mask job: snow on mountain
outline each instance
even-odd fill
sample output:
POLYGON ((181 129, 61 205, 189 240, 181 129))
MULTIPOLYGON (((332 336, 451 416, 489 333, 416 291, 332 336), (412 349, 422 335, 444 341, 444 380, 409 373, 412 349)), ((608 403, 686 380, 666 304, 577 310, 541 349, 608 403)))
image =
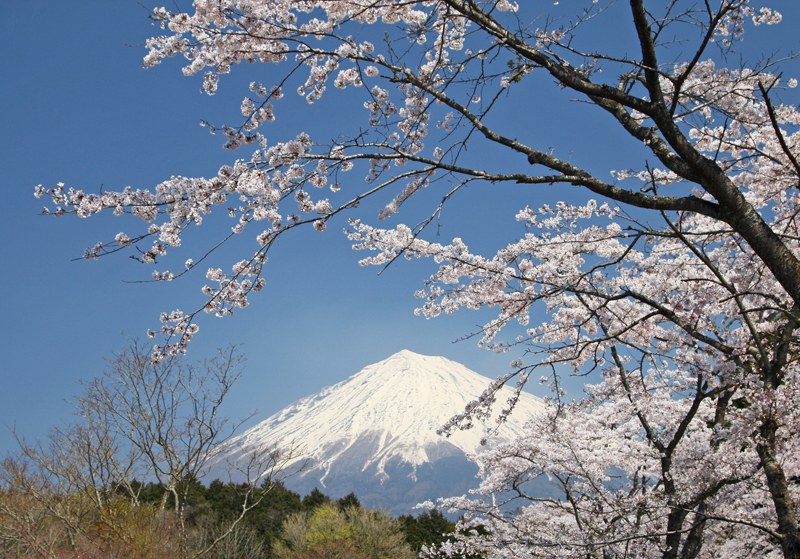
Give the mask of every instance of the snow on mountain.
MULTIPOLYGON (((457 432, 448 439, 436 434, 436 430, 482 393, 492 381, 446 358, 425 356, 404 350, 385 360, 369 366, 346 380, 296 402, 242 434, 235 443, 251 446, 268 443, 299 448, 311 465, 301 475, 289 480, 286 485, 305 492, 316 485, 334 497, 342 497, 350 487, 367 505, 371 500, 398 511, 413 505, 410 501, 400 506, 396 501, 403 495, 407 501, 422 491, 435 491, 431 467, 436 464, 446 464, 451 478, 457 472, 470 478, 467 484, 476 485, 474 465, 467 464, 464 455, 480 449, 480 440, 486 436, 483 426, 478 424, 471 430, 457 432), (403 485, 392 490, 390 482, 403 485), (426 487, 412 490, 415 484, 426 487)), ((521 433, 525 420, 545 409, 544 401, 524 392, 509 420, 498 428, 494 438, 509 439, 521 433)), ((497 399, 498 411, 511 394, 511 388, 503 388, 497 399)), ((442 479, 449 477, 445 470, 433 478, 442 479)), ((449 479, 450 490, 460 490, 453 485, 455 480, 449 479)))

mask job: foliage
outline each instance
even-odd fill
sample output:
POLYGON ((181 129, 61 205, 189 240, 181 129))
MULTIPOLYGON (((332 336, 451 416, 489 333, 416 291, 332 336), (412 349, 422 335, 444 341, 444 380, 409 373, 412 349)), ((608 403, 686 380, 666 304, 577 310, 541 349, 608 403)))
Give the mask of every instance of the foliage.
POLYGON ((279 545, 276 549, 276 556, 282 559, 299 558, 310 558, 329 559, 338 558, 395 559, 410 558, 414 556, 400 529, 400 523, 381 512, 355 508, 341 510, 333 504, 322 504, 312 512, 303 512, 290 516, 284 524, 285 545, 279 545))
POLYGON ((134 504, 123 491, 111 496, 99 510, 85 494, 61 495, 46 483, 35 484, 26 471, 20 471, 20 463, 10 458, 3 463, 0 473, 3 489, 0 493, 0 543, 5 558, 42 557, 113 557, 139 559, 202 553, 207 558, 271 557, 273 545, 283 538, 283 523, 290 515, 304 511, 300 495, 288 490, 279 482, 259 488, 250 498, 258 502, 242 521, 230 526, 240 515, 248 490, 247 484, 223 483, 216 479, 207 485, 192 481, 185 496, 183 525, 174 510, 161 510, 165 489, 158 483, 142 483, 134 481, 131 485, 137 489, 138 499, 134 504), (209 550, 209 544, 215 541, 215 546, 209 550))
POLYGON ((411 515, 401 515, 398 519, 401 525, 401 529, 405 535, 406 539, 414 552, 419 552, 423 546, 430 546, 442 543, 448 539, 448 535, 455 532, 455 524, 447 519, 440 511, 435 509, 425 512, 415 517, 411 515))
POLYGON ((153 506, 132 506, 130 502, 121 498, 113 498, 101 509, 94 508, 92 501, 86 494, 57 495, 49 488, 40 485, 35 491, 7 484, 23 482, 19 477, 11 479, 16 466, 7 460, 0 471, 4 488, 0 492, 0 550, 3 556, 10 559, 35 557, 45 559, 79 557, 89 559, 107 557, 117 557, 121 559, 154 559, 167 556, 180 556, 183 543, 177 520, 172 513, 163 513, 153 506))
POLYGON ((337 500, 337 506, 340 511, 344 512, 349 509, 361 509, 361 504, 355 493, 352 492, 342 498, 337 500))
MULTIPOLYGON (((149 40, 146 67, 178 54, 187 59, 186 75, 205 71, 203 89, 211 95, 236 62, 271 63, 266 85, 253 81, 238 126, 211 127, 224 133, 227 150, 253 146, 254 151, 209 179, 174 177, 152 190, 87 193, 62 187, 36 190, 52 199, 56 215, 72 212, 84 217, 105 210, 136 215, 149 225, 131 237, 124 233, 87 251, 88 259, 136 245, 141 262, 152 263, 180 245, 182 232, 224 204, 235 221, 233 234, 256 228, 254 248, 229 270, 208 269, 205 305, 193 313, 164 313, 160 332, 168 337, 155 358, 183 353, 197 330, 195 317, 201 310, 223 316, 248 305, 248 296, 267 287, 261 271, 278 237, 306 224, 321 232, 339 214, 350 214, 349 235, 357 249, 375 252, 361 264, 387 266, 399 258, 431 258, 439 267, 417 294, 424 301, 418 312, 427 317, 490 306, 497 314, 481 328, 481 345, 502 352, 519 343, 529 355, 442 430, 447 433, 487 417, 498 389, 516 375, 519 388, 539 369, 553 388, 552 410, 530 422, 530 434, 480 456, 483 479, 479 497, 448 499, 445 505, 467 513, 453 544, 444 544, 431 554, 478 553, 500 557, 745 557, 756 547, 763 556, 800 557, 797 505, 799 385, 797 329, 800 324, 799 111, 779 99, 798 82, 781 74, 780 60, 767 55, 779 45, 760 44, 755 64, 730 67, 750 25, 779 24, 781 15, 746 0, 632 0, 628 2, 570 1, 571 20, 543 14, 542 3, 492 0, 285 2, 196 0, 194 15, 154 9, 153 16, 169 33, 149 40), (471 186, 491 188, 496 183, 571 186, 593 199, 514 209, 527 230, 489 256, 474 253, 460 237, 444 244, 424 237, 444 206, 471 186), (362 126, 316 139, 303 134, 271 145, 259 130, 276 119, 284 92, 295 89, 311 104, 325 99, 365 111, 362 126), (562 121, 579 153, 560 153, 504 116, 551 109, 534 106, 553 87, 604 116, 601 133, 588 133, 584 122, 562 121), (377 219, 386 219, 443 184, 442 199, 419 225, 378 228, 361 221, 360 202, 393 191, 377 219), (636 169, 588 169, 579 161, 609 138, 640 159, 636 169), (583 401, 565 403, 560 376, 567 367, 579 374, 596 373, 583 401), (562 499, 541 499, 526 492, 526 480, 547 476, 562 493, 562 499), (356 168, 364 172, 365 188, 346 178, 356 168), (344 94, 332 96, 325 86, 329 79, 344 94), (473 157, 486 151, 506 157, 473 157)), ((170 281, 177 274, 155 271, 155 280, 170 281)))
POLYGON ((330 503, 330 498, 324 494, 316 487, 308 494, 304 497, 302 502, 304 510, 311 511, 322 505, 330 503))
MULTIPOLYGON (((305 498, 285 488, 282 482, 266 483, 249 498, 247 485, 215 480, 206 485, 196 481, 187 484, 182 520, 174 510, 160 508, 166 491, 160 483, 130 482, 139 498, 134 503, 123 490, 111 495, 100 509, 86 494, 63 495, 43 480, 37 484, 20 461, 8 458, 0 469, 0 551, 7 559, 52 559, 116 557, 122 559, 155 559, 163 557, 201 556, 211 559, 237 559, 271 557, 354 557, 389 559, 411 558, 406 529, 383 513, 362 509, 354 493, 334 502, 317 490, 305 498), (248 499, 257 503, 240 522, 235 522, 248 499)), ((415 542, 430 543, 439 540, 418 532, 415 542)))

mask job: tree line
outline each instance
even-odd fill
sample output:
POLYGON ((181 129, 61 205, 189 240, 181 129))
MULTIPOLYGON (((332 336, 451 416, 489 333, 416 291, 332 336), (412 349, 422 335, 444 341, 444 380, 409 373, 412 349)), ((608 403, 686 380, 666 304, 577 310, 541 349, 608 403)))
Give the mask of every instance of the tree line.
POLYGON ((246 559, 269 558, 284 559, 317 558, 412 559, 425 546, 443 543, 456 525, 435 509, 417 516, 407 515, 393 518, 386 512, 364 508, 354 493, 334 500, 316 488, 304 497, 286 488, 282 482, 264 482, 254 493, 258 504, 250 509, 244 520, 229 531, 230 523, 238 517, 251 489, 247 484, 215 480, 205 485, 195 479, 184 480, 183 520, 179 521, 173 507, 162 508, 163 501, 171 496, 159 483, 132 481, 139 498, 135 504, 119 489, 102 509, 86 505, 91 499, 81 494, 59 495, 11 485, 14 475, 23 475, 18 462, 9 457, 1 464, 3 487, 0 491, 0 556, 10 559, 34 558, 107 558, 206 557, 210 559, 246 559))

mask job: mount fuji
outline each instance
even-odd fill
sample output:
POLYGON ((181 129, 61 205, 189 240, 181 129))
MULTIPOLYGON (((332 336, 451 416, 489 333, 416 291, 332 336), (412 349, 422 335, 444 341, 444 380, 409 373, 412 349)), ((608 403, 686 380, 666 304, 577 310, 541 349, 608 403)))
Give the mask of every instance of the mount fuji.
MULTIPOLYGON (((284 481, 287 487, 304 495, 316 486, 336 499, 353 491, 366 506, 385 508, 396 514, 409 512, 419 502, 443 496, 459 495, 478 485, 476 465, 466 459, 466 454, 480 450, 480 440, 486 436, 480 426, 457 432, 447 439, 435 432, 488 387, 491 380, 445 358, 425 356, 404 350, 387 359, 369 366, 344 381, 298 401, 240 435, 234 443, 246 446, 274 443, 283 446, 291 445, 301 451, 301 459, 309 462, 304 471, 284 481)), ((525 420, 545 410, 545 403, 539 398, 522 392, 514 412, 493 434, 488 443, 512 438, 522 433, 525 420)), ((513 391, 504 387, 497 396, 498 402, 504 402, 513 391)))

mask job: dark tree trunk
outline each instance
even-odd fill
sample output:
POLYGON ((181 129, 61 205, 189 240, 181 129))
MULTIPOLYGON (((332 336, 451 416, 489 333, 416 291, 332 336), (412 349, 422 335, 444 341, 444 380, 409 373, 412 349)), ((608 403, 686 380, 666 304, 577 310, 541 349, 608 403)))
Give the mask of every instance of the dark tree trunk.
POLYGON ((680 559, 695 559, 702 548, 705 523, 705 513, 707 509, 706 503, 701 503, 698 507, 694 519, 694 524, 689 532, 685 541, 680 555, 680 559))
POLYGON ((763 421, 760 431, 763 440, 757 447, 757 451, 761 460, 761 465, 765 474, 775 509, 778 523, 778 531, 781 536, 781 545, 785 559, 800 559, 800 535, 798 529, 795 511, 796 505, 790 495, 787 481, 782 468, 775 455, 775 437, 777 429, 777 423, 772 417, 763 421))

